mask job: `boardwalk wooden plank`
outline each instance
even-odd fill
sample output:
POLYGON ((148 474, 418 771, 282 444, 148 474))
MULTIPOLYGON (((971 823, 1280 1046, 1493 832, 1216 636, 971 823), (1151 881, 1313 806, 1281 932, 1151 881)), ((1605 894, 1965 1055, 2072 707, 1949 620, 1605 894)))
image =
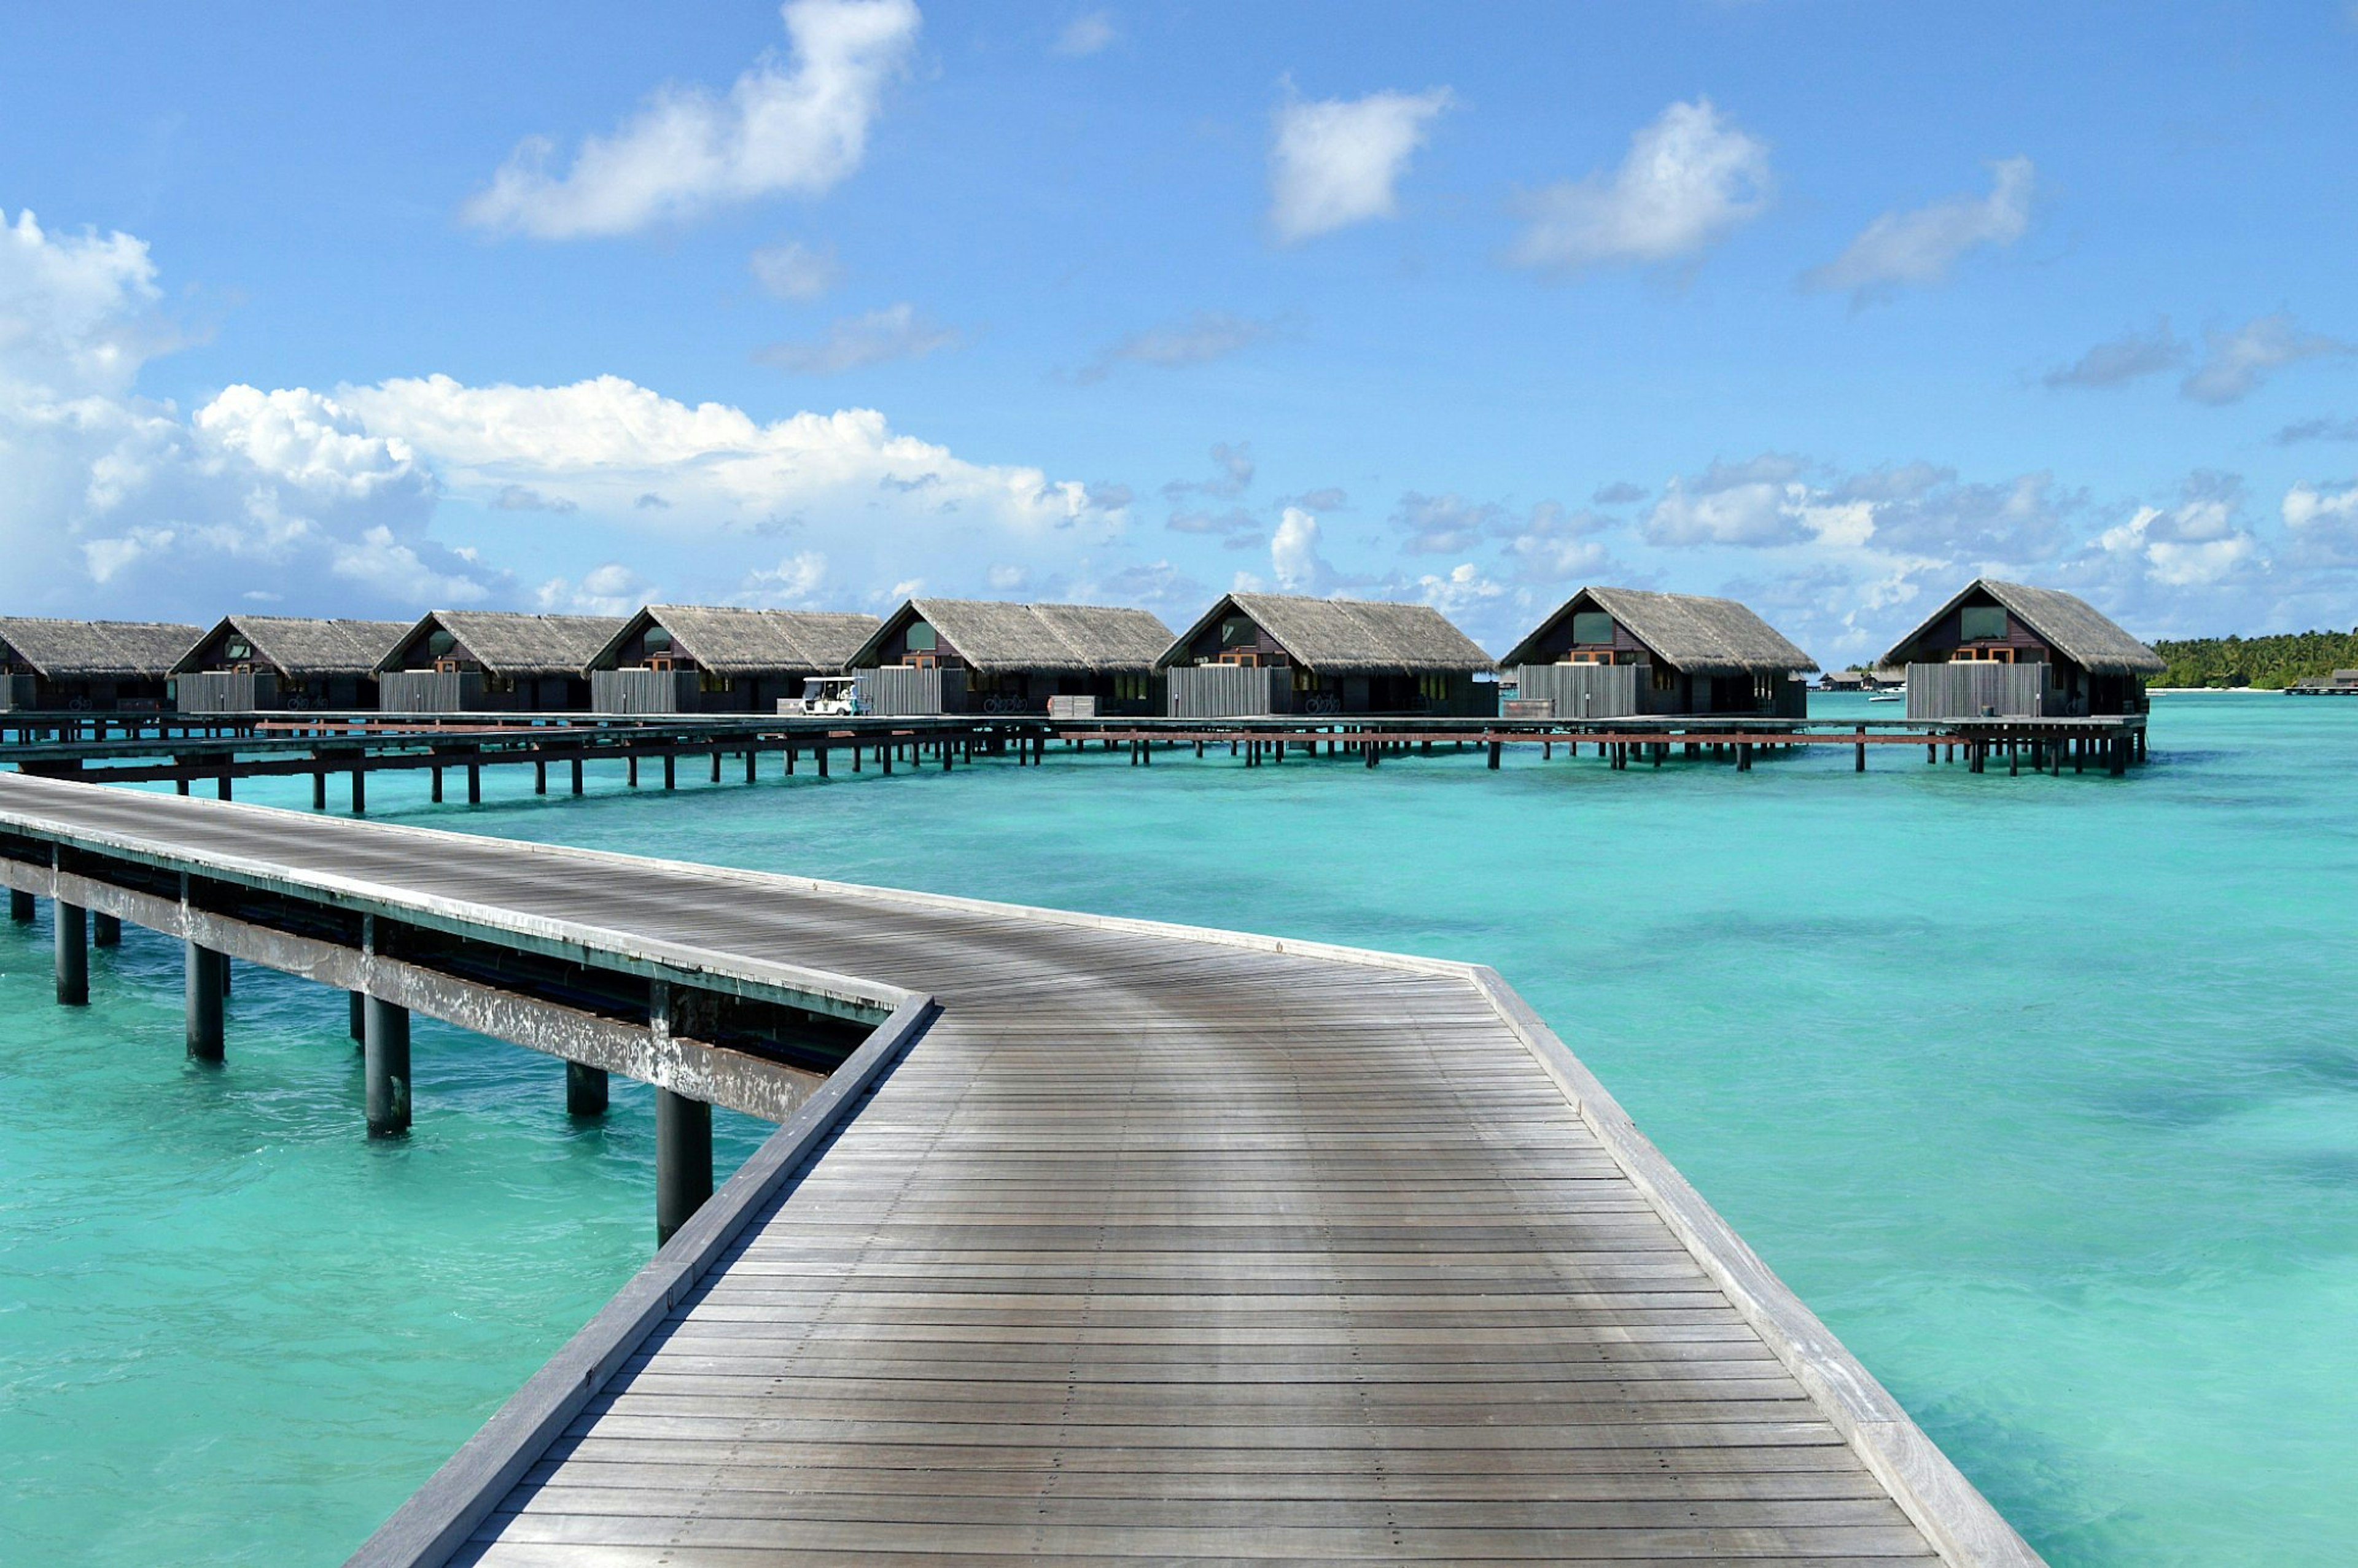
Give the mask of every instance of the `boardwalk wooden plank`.
MULTIPOLYGON (((940 1015, 781 1182, 739 1209, 703 1275, 663 1294, 637 1337, 598 1357, 564 1412, 480 1499, 456 1562, 780 1568, 784 1563, 1517 1562, 2038 1564, 1848 1354, 1629 1128, 1607 1095, 1495 978, 1466 966, 175 799, 0 777, 0 828, 50 833, 85 857, 118 853, 401 921, 439 922, 704 974, 801 976, 844 997, 931 998, 940 1015)), ((396 1520, 355 1563, 425 1568, 396 1520)))

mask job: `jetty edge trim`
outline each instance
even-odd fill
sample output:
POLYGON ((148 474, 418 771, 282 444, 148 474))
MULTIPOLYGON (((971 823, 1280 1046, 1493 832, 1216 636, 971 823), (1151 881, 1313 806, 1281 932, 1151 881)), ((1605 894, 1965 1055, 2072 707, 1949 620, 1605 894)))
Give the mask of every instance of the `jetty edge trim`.
POLYGON ((735 1173, 609 1303, 488 1419, 483 1425, 347 1560, 346 1568, 441 1568, 713 1266, 752 1221, 805 1172, 812 1157, 849 1118, 863 1095, 923 1034, 941 1010, 930 996, 911 995, 735 1173))
POLYGON ((1645 1135, 1595 1076, 1493 968, 1466 966, 1476 987, 1558 1086, 1617 1164, 1817 1403, 1874 1476, 1952 1568, 2047 1568, 2045 1559, 2025 1541, 1865 1367, 1757 1254, 1645 1135))

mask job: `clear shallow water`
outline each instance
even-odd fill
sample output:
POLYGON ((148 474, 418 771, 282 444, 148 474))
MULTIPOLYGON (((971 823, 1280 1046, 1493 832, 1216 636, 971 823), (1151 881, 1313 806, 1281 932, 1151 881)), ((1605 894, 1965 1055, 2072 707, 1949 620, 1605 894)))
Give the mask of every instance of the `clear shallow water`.
MULTIPOLYGON (((2358 1528, 2358 1039, 2343 964, 2358 932, 2358 704, 2223 695, 2160 698, 2154 762, 2131 780, 1974 777, 1894 747, 1855 778, 1847 754, 1614 775, 1597 762, 1464 757, 1245 770, 1223 758, 1130 769, 1117 756, 856 778, 621 793, 618 769, 587 801, 531 799, 525 780, 488 772, 484 807, 427 807, 423 780, 373 782, 375 814, 481 832, 1343 941, 1495 962, 1606 1079, 1647 1130, 2056 1564, 2343 1564, 2358 1528)), ((46 926, 0 932, 0 1535, 34 1562, 336 1562, 644 1260, 652 1239, 649 1105, 621 1084, 606 1127, 569 1124, 554 1062, 420 1024, 416 1134, 402 1148, 366 1143, 341 999, 241 968, 225 1073, 180 1062, 177 952, 137 932, 96 962, 87 1013, 49 1005, 46 926)), ((724 1161, 741 1157, 762 1128, 730 1124, 724 1161)))

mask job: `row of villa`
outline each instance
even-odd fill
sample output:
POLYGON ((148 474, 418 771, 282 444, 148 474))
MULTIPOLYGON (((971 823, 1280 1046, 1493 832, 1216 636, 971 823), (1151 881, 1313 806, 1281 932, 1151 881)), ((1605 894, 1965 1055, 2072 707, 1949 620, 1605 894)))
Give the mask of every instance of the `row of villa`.
MULTIPOLYGON (((812 677, 853 676, 867 710, 888 715, 1059 713, 1065 716, 1498 716, 1502 688, 1512 693, 1510 714, 1540 719, 1715 715, 1802 718, 1810 656, 1739 601, 1596 586, 1575 592, 1497 662, 1440 613, 1423 604, 1228 593, 1180 634, 1144 610, 916 598, 887 615, 653 604, 623 618, 438 610, 410 623, 231 614, 212 626, 0 618, 0 709, 245 712, 298 708, 397 712, 773 713, 799 700, 812 677)), ((2154 652, 2076 596, 1983 579, 1963 589, 1878 661, 1908 671, 1909 718, 2104 716, 2144 711, 2146 677, 2164 667, 2154 652)))

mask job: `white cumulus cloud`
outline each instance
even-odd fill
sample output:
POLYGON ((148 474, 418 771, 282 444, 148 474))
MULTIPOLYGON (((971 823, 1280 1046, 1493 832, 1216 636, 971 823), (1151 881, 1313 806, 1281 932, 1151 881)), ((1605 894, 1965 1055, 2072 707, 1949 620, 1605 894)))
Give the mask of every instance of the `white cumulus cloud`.
POLYGON ((1646 519, 1643 534, 1649 543, 1666 546, 1729 545, 1758 547, 1792 544, 1813 536, 1800 512, 1809 489, 1800 481, 1801 465, 1789 458, 1764 456, 1741 464, 1715 463, 1700 477, 1670 481, 1646 519))
POLYGON ((1435 88, 1418 94, 1382 91, 1359 99, 1287 103, 1275 111, 1271 155, 1271 225, 1281 243, 1293 243, 1362 222, 1396 215, 1396 188, 1414 152, 1425 143, 1430 123, 1453 102, 1448 88, 1435 88))
POLYGON ((1336 575, 1320 552, 1319 524, 1315 516, 1297 507, 1286 507, 1271 541, 1271 565, 1278 586, 1283 591, 1294 593, 1317 593, 1326 591, 1336 575))
POLYGON ((537 608, 544 613, 567 613, 618 616, 631 614, 642 606, 659 600, 660 589, 631 567, 621 562, 607 562, 591 568, 578 580, 556 577, 541 584, 535 596, 537 608))
POLYGON ((1912 211, 1886 213, 1874 220, 1835 260, 1803 276, 1806 287, 1849 294, 1860 304, 1904 286, 1923 286, 1942 282, 1959 257, 1978 247, 2012 245, 2028 229, 2035 179, 2031 159, 2018 156, 1992 164, 1993 186, 1986 197, 1958 196, 1912 211))
POLYGON ((886 86, 904 67, 920 28, 920 15, 913 0, 791 0, 782 9, 794 56, 790 70, 766 59, 743 72, 725 94, 698 86, 668 86, 611 135, 587 136, 563 173, 552 172, 553 143, 538 135, 524 142, 462 211, 468 222, 550 240, 621 234, 720 206, 782 193, 822 194, 848 177, 860 164, 886 86))
POLYGON ((17 397, 66 398, 127 391, 142 362, 167 343, 169 334, 151 315, 160 297, 146 243, 123 232, 49 235, 28 209, 11 224, 0 210, 0 385, 17 397))
POLYGON ((1671 104, 1657 120, 1633 135, 1628 155, 1617 169, 1552 185, 1525 195, 1521 204, 1528 225, 1509 254, 1515 264, 1561 273, 1608 263, 1660 264, 1695 254, 1764 211, 1770 198, 1771 177, 1768 145, 1727 123, 1706 99, 1671 104))

